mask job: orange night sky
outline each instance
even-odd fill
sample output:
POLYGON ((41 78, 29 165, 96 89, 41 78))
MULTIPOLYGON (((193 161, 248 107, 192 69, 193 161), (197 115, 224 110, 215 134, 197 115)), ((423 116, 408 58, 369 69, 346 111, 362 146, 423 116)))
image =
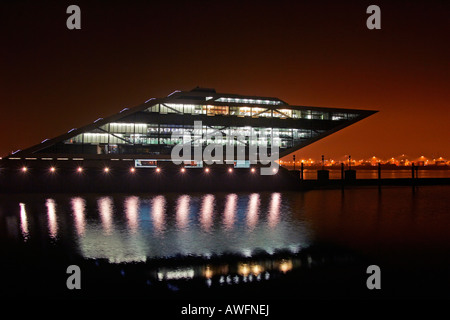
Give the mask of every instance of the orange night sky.
POLYGON ((450 117, 449 113, 450 81, 450 1, 398 1, 393 4, 385 1, 204 1, 166 1, 158 4, 142 1, 74 1, 10 1, 0 3, 0 74, 1 130, 0 156, 34 144, 95 120, 118 112, 125 107, 135 106, 152 97, 162 97, 177 89, 189 90, 196 86, 215 88, 219 92, 279 97, 289 104, 379 110, 377 114, 296 152, 298 156, 319 159, 321 154, 337 159, 349 154, 355 159, 377 156, 383 158, 406 154, 413 158, 419 156, 450 158, 450 117), (80 5, 82 19, 82 30, 67 30, 66 25, 66 7, 71 4, 80 5), (381 7, 381 30, 367 30, 366 25, 366 7, 375 3, 381 7))

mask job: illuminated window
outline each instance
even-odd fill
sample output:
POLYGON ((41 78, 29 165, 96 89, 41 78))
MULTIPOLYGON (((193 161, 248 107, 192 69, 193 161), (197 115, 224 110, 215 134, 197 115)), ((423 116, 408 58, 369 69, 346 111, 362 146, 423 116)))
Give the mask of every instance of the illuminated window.
POLYGON ((221 102, 238 103, 255 104, 259 104, 276 105, 280 105, 284 103, 278 100, 258 99, 237 98, 228 97, 230 98, 228 98, 222 97, 217 99, 214 101, 221 102))

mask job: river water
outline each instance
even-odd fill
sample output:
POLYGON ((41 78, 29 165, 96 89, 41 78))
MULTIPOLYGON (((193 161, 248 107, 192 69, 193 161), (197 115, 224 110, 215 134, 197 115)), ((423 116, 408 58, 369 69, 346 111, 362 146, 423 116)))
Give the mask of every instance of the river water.
MULTIPOLYGON (((1 257, 11 265, 33 265, 32 260, 44 260, 54 248, 58 248, 56 259, 75 257, 95 261, 101 260, 111 264, 129 264, 178 257, 197 257, 207 260, 214 256, 219 263, 227 263, 228 255, 236 255, 245 259, 261 253, 269 259, 278 252, 284 252, 287 256, 280 260, 253 265, 254 276, 269 277, 271 269, 288 271, 303 263, 295 260, 301 252, 319 243, 336 246, 383 265, 420 270, 427 268, 432 271, 435 266, 448 267, 450 247, 450 186, 424 186, 413 189, 409 187, 357 188, 343 190, 315 190, 304 192, 148 194, 19 194, 0 197, 0 239, 2 248, 8 248, 1 257)), ((165 268, 161 263, 153 278, 193 278, 197 273, 193 268, 165 268)), ((237 267, 236 275, 245 280, 253 266, 249 261, 247 273, 242 264, 237 267)), ((203 266, 198 275, 211 282, 212 268, 208 275, 208 266, 203 266)), ((217 281, 228 282, 225 271, 217 281)))

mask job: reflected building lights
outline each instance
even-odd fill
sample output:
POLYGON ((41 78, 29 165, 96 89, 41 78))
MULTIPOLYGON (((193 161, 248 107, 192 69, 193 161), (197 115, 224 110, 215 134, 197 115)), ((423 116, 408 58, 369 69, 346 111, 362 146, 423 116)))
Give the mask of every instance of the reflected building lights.
POLYGON ((201 209, 200 216, 200 223, 203 230, 210 233, 213 222, 214 199, 214 197, 212 194, 209 194, 204 196, 201 209))
POLYGON ((49 234, 51 238, 56 238, 58 230, 56 212, 56 205, 53 199, 47 199, 46 203, 47 209, 47 214, 49 230, 49 234))
POLYGON ((249 229, 253 229, 256 225, 258 220, 258 214, 260 198, 258 193, 254 193, 249 196, 249 201, 247 215, 247 224, 249 228, 249 229))
POLYGON ((269 211, 268 218, 268 223, 270 228, 273 228, 278 224, 280 216, 281 195, 280 193, 272 193, 271 198, 269 211))
POLYGON ((176 217, 177 225, 181 230, 185 229, 188 225, 189 219, 189 214, 190 206, 189 208, 190 196, 188 195, 183 195, 178 198, 176 208, 176 217))
POLYGON ((157 234, 161 234, 164 230, 164 223, 165 205, 166 201, 164 196, 160 195, 155 197, 154 197, 152 201, 152 211, 153 225, 155 230, 157 234))
POLYGON ((27 240, 29 236, 28 221, 25 206, 24 202, 19 204, 20 208, 20 223, 22 235, 25 241, 27 240))
POLYGON ((139 207, 139 197, 133 196, 129 197, 125 200, 125 212, 127 220, 128 227, 131 232, 132 233, 136 233, 138 229, 139 225, 138 221, 139 207))
POLYGON ((258 265, 253 265, 251 269, 253 274, 257 276, 263 271, 263 270, 262 266, 258 265))
POLYGON ((85 217, 85 212, 86 204, 84 199, 79 197, 76 197, 71 199, 71 204, 74 217, 76 230, 78 235, 80 236, 84 235, 85 231, 86 222, 85 217))
MULTIPOLYGON (((37 231, 46 235, 46 241, 52 243, 52 239, 59 239, 64 235, 63 231, 70 230, 70 236, 80 248, 80 253, 87 257, 106 258, 111 261, 140 261, 146 258, 189 254, 207 258, 213 255, 231 252, 249 258, 259 249, 271 255, 277 249, 289 249, 294 254, 306 245, 308 238, 303 226, 290 217, 289 203, 283 193, 275 193, 219 194, 184 194, 147 196, 143 195, 113 196, 70 196, 67 201, 45 198, 39 205, 41 210, 45 210, 43 224, 33 225, 32 204, 16 202, 15 226, 21 240, 30 242, 32 229, 34 238, 37 231), (120 204, 120 212, 115 208, 117 200, 120 204), (65 221, 65 212, 69 213, 69 221, 65 221), (144 207, 146 212, 141 216, 144 207)), ((264 272, 270 269, 266 264, 257 263, 263 268, 253 267, 254 263, 247 262, 250 269, 248 275, 264 277, 264 272)), ((217 273, 215 267, 211 267, 215 280, 217 273)), ((277 263, 275 269, 280 270, 277 263)))
POLYGON ((204 273, 204 277, 208 279, 212 278, 213 274, 213 272, 210 266, 206 266, 204 273))
POLYGON ((293 264, 291 260, 282 260, 280 264, 279 265, 279 270, 284 273, 288 272, 288 271, 292 270, 293 266, 293 264))
POLYGON ((250 265, 246 263, 240 263, 238 266, 238 274, 241 275, 245 277, 255 275, 253 276, 257 276, 263 272, 264 270, 263 266, 259 265, 261 264, 251 263, 250 265))
POLYGON ((98 200, 98 206, 102 224, 104 232, 108 235, 111 234, 112 230, 112 223, 113 205, 112 201, 110 197, 103 197, 98 200))
POLYGON ((244 263, 245 264, 240 264, 238 267, 238 273, 243 276, 245 277, 249 275, 250 271, 250 269, 248 265, 244 263))
POLYGON ((157 276, 159 281, 166 280, 190 279, 194 277, 195 273, 194 269, 190 268, 180 268, 174 269, 162 268, 157 272, 157 276))
POLYGON ((225 207, 224 212, 224 225, 226 230, 230 230, 233 229, 234 224, 235 220, 237 205, 237 200, 238 196, 235 194, 231 194, 227 195, 225 207))
POLYGON ((194 265, 179 267, 161 267, 151 273, 160 281, 180 280, 184 281, 188 279, 201 278, 205 278, 207 286, 211 286, 215 281, 220 285, 235 285, 242 282, 265 281, 270 280, 272 274, 285 274, 294 269, 301 267, 301 258, 293 259, 289 258, 280 260, 265 259, 258 261, 239 261, 236 263, 216 265, 212 264, 200 265, 202 266, 194 265))

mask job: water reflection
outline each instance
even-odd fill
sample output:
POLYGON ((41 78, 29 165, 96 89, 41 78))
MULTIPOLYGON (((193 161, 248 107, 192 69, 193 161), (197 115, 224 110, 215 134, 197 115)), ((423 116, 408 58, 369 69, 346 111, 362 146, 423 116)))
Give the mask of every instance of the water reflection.
POLYGON ((188 224, 189 220, 189 209, 190 197, 187 195, 182 195, 177 199, 176 214, 177 224, 180 229, 181 230, 185 230, 188 224))
POLYGON ((19 204, 20 208, 20 227, 22 235, 24 239, 24 241, 27 241, 28 237, 29 237, 28 222, 25 206, 24 202, 19 204))
MULTIPOLYGON (((418 187, 413 194, 411 187, 386 187, 380 192, 375 188, 358 188, 342 190, 316 190, 305 192, 208 194, 196 193, 184 194, 141 194, 137 196, 115 195, 103 197, 94 194, 79 196, 56 195, 50 199, 34 195, 15 195, 13 199, 4 197, 0 203, 1 238, 21 249, 21 242, 27 242, 24 248, 39 248, 30 259, 39 254, 45 255, 56 247, 59 257, 79 255, 93 260, 92 265, 102 258, 114 263, 144 261, 148 259, 163 258, 151 263, 130 264, 130 274, 140 267, 143 282, 148 280, 150 268, 154 271, 152 282, 165 280, 188 284, 176 279, 193 278, 208 286, 222 286, 272 279, 297 268, 311 268, 327 261, 315 251, 308 257, 307 252, 317 247, 306 248, 312 243, 330 243, 385 263, 398 263, 402 266, 447 266, 450 238, 448 228, 450 221, 448 197, 450 186, 418 187), (304 257, 298 262, 295 257, 304 257)), ((333 246, 324 251, 320 247, 318 252, 326 254, 337 250, 333 246)), ((114 264, 110 274, 122 277, 114 264)), ((328 261, 342 261, 332 256, 328 261)), ((107 264, 99 261, 100 268, 107 264)))
POLYGON ((271 196, 270 206, 269 208, 268 223, 270 228, 274 228, 277 224, 280 218, 280 214, 281 194, 279 193, 273 193, 271 196))
POLYGON ((285 273, 293 269, 293 263, 291 259, 285 260, 287 259, 284 259, 280 262, 279 267, 280 271, 284 273, 285 273))
POLYGON ((249 196, 249 200, 247 216, 247 224, 250 231, 255 227, 257 222, 258 222, 258 213, 260 200, 259 195, 258 193, 254 193, 249 196))
MULTIPOLYGON (((105 258, 111 261, 144 261, 148 258, 159 257, 170 257, 178 255, 210 256, 214 254, 232 253, 250 257, 255 250, 262 250, 272 254, 276 249, 303 248, 309 245, 307 229, 301 220, 294 218, 290 210, 280 210, 284 201, 291 201, 280 193, 247 193, 233 194, 175 194, 140 196, 97 196, 93 195, 72 197, 67 200, 63 197, 45 200, 48 232, 52 239, 64 240, 64 244, 70 244, 86 258, 105 258), (64 217, 65 206, 69 206, 70 220, 64 217), (64 224, 64 232, 58 229, 59 218, 64 224), (123 206, 115 206, 115 203, 123 203, 123 206), (57 216, 57 206, 61 213, 57 216)), ((20 230, 24 239, 29 239, 29 218, 25 209, 25 203, 20 203, 20 230)))
POLYGON ((113 203, 111 197, 103 197, 98 200, 98 207, 104 232, 104 233, 108 235, 112 233, 113 227, 112 222, 113 207, 113 203))
POLYGON ((225 210, 224 208, 223 218, 225 230, 229 231, 233 229, 233 224, 234 226, 235 221, 237 202, 238 197, 237 194, 230 194, 226 196, 225 210))
POLYGON ((56 208, 55 201, 52 199, 47 199, 46 203, 47 211, 48 224, 49 230, 49 234, 51 238, 56 238, 57 236, 58 229, 56 213, 56 208))
POLYGON ((261 206, 261 193, 241 194, 156 195, 147 200, 132 195, 123 199, 126 220, 120 219, 121 213, 114 208, 112 197, 102 197, 97 200, 103 234, 109 235, 102 249, 93 243, 94 239, 99 240, 98 230, 92 220, 90 230, 94 234, 82 243, 91 257, 98 255, 116 261, 126 257, 128 262, 131 259, 145 259, 145 257, 157 257, 181 255, 196 255, 207 256, 229 252, 251 256, 254 250, 261 249, 271 253, 278 249, 296 249, 291 251, 295 252, 308 245, 308 237, 305 227, 301 221, 293 220, 289 209, 283 215, 280 209, 283 200, 281 193, 264 194, 264 199, 270 199, 269 207, 261 206), (126 223, 126 228, 120 225, 126 223), (146 202, 150 205, 141 205, 146 202))
POLYGON ((132 197, 128 197, 125 201, 125 212, 129 229, 132 234, 137 232, 139 225, 138 225, 139 203, 139 198, 135 196, 130 196, 132 197))
POLYGON ((77 197, 71 199, 71 203, 74 219, 76 231, 79 236, 83 236, 85 232, 86 223, 85 218, 85 212, 86 202, 83 198, 77 197))
POLYGON ((213 222, 214 197, 212 194, 208 194, 203 197, 203 200, 200 215, 200 223, 204 231, 209 232, 211 231, 211 229, 213 222))
POLYGON ((152 203, 152 214, 154 231, 155 231, 157 235, 159 235, 163 233, 165 224, 164 221, 165 209, 165 205, 166 201, 164 196, 160 195, 153 198, 152 203))
MULTIPOLYGON (((294 257, 278 258, 276 257, 272 258, 268 257, 256 260, 244 261, 237 260, 232 262, 219 264, 207 264, 193 265, 178 267, 161 267, 149 273, 159 281, 187 279, 193 279, 195 278, 204 279, 207 286, 215 285, 233 285, 245 282, 268 280, 275 274, 284 274, 296 269, 303 267, 309 268, 310 266, 307 261, 311 256, 298 256, 294 257)), ((314 266, 318 266, 325 263, 327 257, 323 256, 313 262, 314 266)))

